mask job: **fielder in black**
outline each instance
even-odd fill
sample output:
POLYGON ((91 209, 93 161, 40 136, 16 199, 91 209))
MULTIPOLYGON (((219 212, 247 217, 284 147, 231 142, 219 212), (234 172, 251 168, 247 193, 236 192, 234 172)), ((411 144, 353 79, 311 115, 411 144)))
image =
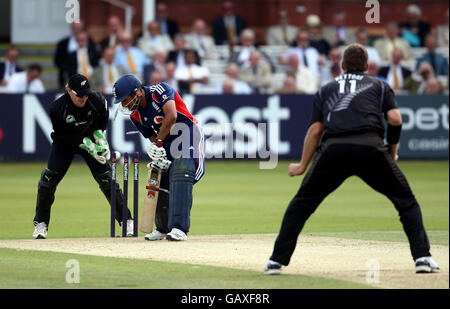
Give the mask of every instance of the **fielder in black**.
MULTIPOLYGON (((111 180, 109 160, 111 155, 106 137, 106 131, 109 115, 106 98, 99 92, 91 91, 89 83, 85 76, 78 74, 71 77, 63 95, 51 103, 50 113, 53 129, 51 136, 53 141, 47 166, 44 170, 39 181, 36 208, 36 213, 34 219, 35 230, 32 238, 39 239, 46 239, 50 218, 50 210, 55 198, 55 193, 57 186, 64 176, 72 162, 75 154, 81 155, 87 164, 93 176, 99 185, 101 190, 109 202, 111 195, 111 180)), ((116 188, 116 219, 122 223, 122 211, 123 195, 117 183, 116 188)), ((130 237, 133 232, 133 223, 129 209, 127 215, 127 233, 130 237)))
POLYGON ((439 267, 431 258, 429 241, 423 225, 421 211, 404 175, 396 164, 398 146, 401 130, 402 120, 392 89, 385 83, 364 73, 367 69, 367 51, 362 45, 352 44, 344 52, 342 67, 345 73, 321 88, 314 97, 310 126, 305 137, 301 163, 289 165, 289 173, 290 177, 304 174, 312 159, 312 165, 305 177, 298 192, 289 204, 283 219, 281 229, 275 243, 273 253, 264 271, 266 275, 281 274, 282 265, 287 266, 295 249, 298 237, 306 221, 316 209, 324 198, 340 186, 348 177, 355 175, 359 177, 375 190, 383 194, 391 200, 398 212, 405 232, 408 238, 417 273, 439 272, 439 267), (386 138, 388 145, 384 145, 385 130, 383 124, 383 114, 387 122, 386 138))

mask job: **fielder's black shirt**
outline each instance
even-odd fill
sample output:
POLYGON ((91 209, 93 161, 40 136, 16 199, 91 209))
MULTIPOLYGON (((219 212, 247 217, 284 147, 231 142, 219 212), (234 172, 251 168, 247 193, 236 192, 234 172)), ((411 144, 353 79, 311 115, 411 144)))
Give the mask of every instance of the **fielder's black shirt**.
POLYGON ((53 141, 61 141, 72 146, 77 147, 81 144, 84 137, 88 137, 93 138, 92 134, 96 130, 100 129, 105 130, 108 122, 109 114, 106 100, 102 94, 98 92, 93 92, 89 95, 86 103, 82 108, 75 106, 67 92, 66 93, 51 103, 50 110, 50 115, 53 127, 53 131, 51 134, 53 141))
POLYGON ((389 110, 397 107, 393 90, 384 82, 376 78, 360 72, 348 72, 339 76, 319 89, 314 98, 310 123, 319 122, 323 123, 324 127, 324 134, 322 141, 330 137, 343 136, 371 132, 379 134, 381 138, 384 138, 385 131, 383 123, 383 118, 389 110))

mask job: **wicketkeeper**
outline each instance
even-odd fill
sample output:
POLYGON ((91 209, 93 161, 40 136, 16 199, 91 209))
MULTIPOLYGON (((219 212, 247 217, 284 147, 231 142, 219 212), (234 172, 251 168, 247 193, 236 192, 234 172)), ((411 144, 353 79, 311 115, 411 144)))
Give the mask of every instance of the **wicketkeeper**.
MULTIPOLYGON (((66 93, 51 103, 50 113, 53 129, 51 136, 53 140, 48 161, 48 167, 43 170, 38 186, 36 209, 34 220, 35 230, 32 236, 36 239, 46 239, 49 225, 51 207, 55 198, 55 192, 59 183, 62 179, 70 166, 75 154, 82 155, 98 185, 110 203, 111 191, 111 183, 110 166, 108 162, 110 158, 110 151, 108 142, 106 138, 106 131, 109 115, 106 98, 100 93, 91 91, 89 83, 85 76, 77 74, 71 77, 66 88, 66 93)), ((116 220, 121 224, 123 215, 122 211, 123 195, 117 183, 116 188, 116 220)), ((127 235, 132 237, 133 229, 133 223, 129 209, 127 215, 127 235)))

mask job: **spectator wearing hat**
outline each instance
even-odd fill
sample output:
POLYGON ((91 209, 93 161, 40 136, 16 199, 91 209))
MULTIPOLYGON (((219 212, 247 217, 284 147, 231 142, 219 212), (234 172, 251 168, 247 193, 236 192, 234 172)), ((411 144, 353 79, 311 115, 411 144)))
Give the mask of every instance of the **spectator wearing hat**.
POLYGON ((268 28, 266 35, 266 41, 267 45, 279 45, 290 46, 295 40, 298 34, 299 28, 289 23, 289 13, 287 9, 283 8, 278 11, 278 24, 272 26, 268 28))
POLYGON ((6 93, 37 93, 41 94, 45 92, 45 89, 43 84, 39 77, 42 71, 42 67, 37 63, 31 63, 27 68, 26 72, 21 72, 15 73, 11 76, 6 89, 6 93))
POLYGON ((410 45, 414 47, 425 46, 425 37, 430 33, 431 29, 430 23, 421 20, 422 11, 417 5, 411 4, 406 8, 407 21, 400 23, 400 27, 402 30, 402 37, 409 42, 410 45))
POLYGON ((307 15, 306 24, 310 37, 310 45, 318 50, 320 55, 328 56, 331 47, 329 43, 323 38, 322 33, 322 27, 320 19, 317 15, 313 14, 307 15))

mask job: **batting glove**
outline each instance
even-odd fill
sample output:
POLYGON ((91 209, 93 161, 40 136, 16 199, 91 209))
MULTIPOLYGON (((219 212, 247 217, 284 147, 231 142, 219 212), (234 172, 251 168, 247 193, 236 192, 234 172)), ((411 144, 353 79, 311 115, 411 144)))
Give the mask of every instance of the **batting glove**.
POLYGON ((166 155, 166 151, 162 146, 162 142, 163 141, 159 140, 155 143, 151 143, 147 148, 147 153, 152 161, 156 161, 160 159, 166 159, 167 153, 166 155))
POLYGON ((149 168, 153 168, 158 170, 162 173, 166 172, 169 169, 172 162, 170 160, 164 159, 160 159, 151 162, 146 166, 149 168))

